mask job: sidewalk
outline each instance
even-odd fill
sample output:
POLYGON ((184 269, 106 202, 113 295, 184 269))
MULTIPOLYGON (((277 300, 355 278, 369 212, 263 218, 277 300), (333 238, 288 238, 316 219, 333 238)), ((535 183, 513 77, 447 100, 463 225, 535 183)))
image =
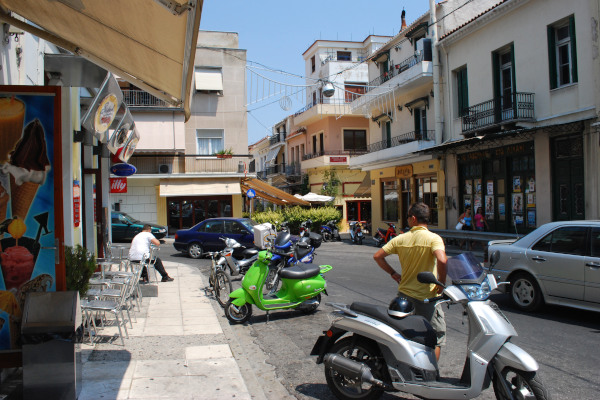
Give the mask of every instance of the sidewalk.
MULTIPOLYGON (((218 320, 210 298, 204 294, 205 279, 197 268, 179 263, 163 261, 167 272, 176 280, 159 284, 159 297, 144 298, 141 312, 137 312, 137 322, 133 321, 133 329, 129 328, 129 339, 125 339, 125 348, 121 346, 118 338, 106 343, 97 343, 92 347, 87 343, 82 346, 83 364, 83 382, 80 400, 99 399, 251 399, 250 394, 218 320)), ((117 330, 112 327, 108 327, 100 332, 103 339, 117 330)))

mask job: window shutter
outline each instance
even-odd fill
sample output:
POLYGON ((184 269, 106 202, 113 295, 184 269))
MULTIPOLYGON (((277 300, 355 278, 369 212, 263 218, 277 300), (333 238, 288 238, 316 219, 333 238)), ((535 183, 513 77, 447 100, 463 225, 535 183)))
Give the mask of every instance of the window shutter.
POLYGON ((550 85, 550 89, 555 89, 557 86, 557 77, 556 54, 556 48, 555 41, 554 28, 550 26, 547 27, 548 45, 548 53, 549 71, 550 85))
POLYGON ((511 60, 512 68, 511 72, 512 78, 512 93, 514 96, 517 90, 516 85, 516 71, 515 56, 514 43, 512 43, 511 46, 511 60))
POLYGON ((572 70, 572 82, 578 82, 577 59, 576 33, 575 26, 575 19, 573 14, 569 18, 569 32, 571 44, 571 48, 572 70))
POLYGON ((493 71, 493 77, 494 99, 494 112, 495 122, 501 121, 501 99, 500 74, 500 64, 499 55, 496 51, 492 53, 493 71))
POLYGON ((462 85, 463 87, 463 115, 466 111, 465 110, 469 107, 468 86, 468 81, 467 68, 464 68, 463 73, 462 85))

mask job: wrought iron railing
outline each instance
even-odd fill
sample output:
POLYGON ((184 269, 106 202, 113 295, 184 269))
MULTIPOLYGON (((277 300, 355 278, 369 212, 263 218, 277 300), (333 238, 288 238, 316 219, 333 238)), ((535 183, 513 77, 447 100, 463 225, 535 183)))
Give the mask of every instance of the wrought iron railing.
POLYGON ((463 110, 462 123, 462 131, 467 132, 499 124, 516 120, 534 120, 534 93, 524 93, 516 92, 508 97, 500 97, 489 100, 467 108, 463 110))
POLYGON ((398 64, 394 65, 390 70, 382 74, 378 77, 369 82, 368 86, 366 90, 368 91, 373 89, 378 86, 390 80, 394 77, 423 61, 423 52, 421 52, 412 56, 398 64))
POLYGON ((331 61, 352 62, 361 62, 365 61, 367 57, 363 55, 347 58, 349 57, 344 56, 340 58, 339 59, 337 55, 330 55, 321 61, 321 65, 324 65, 331 61))
POLYGON ((246 156, 234 156, 230 158, 219 159, 214 156, 198 155, 135 155, 130 158, 129 163, 135 166, 138 174, 173 174, 196 173, 244 173, 245 168, 248 164, 249 158, 246 156))
POLYGON ((281 174, 285 174, 286 172, 286 165, 285 163, 282 163, 273 165, 267 167, 266 172, 267 170, 267 175, 281 174))
POLYGON ((320 104, 328 105, 326 104, 335 105, 345 105, 350 103, 357 97, 360 97, 360 94, 356 94, 355 97, 349 97, 343 100, 327 98, 319 99, 315 101, 311 102, 296 112, 295 112, 294 116, 297 116, 317 105, 320 104))
POLYGON ((142 90, 134 89, 123 89, 124 102, 129 106, 134 107, 174 107, 163 100, 159 99, 151 94, 142 90))
POLYGON ((286 167, 286 175, 291 176, 297 176, 301 175, 301 164, 299 163, 292 163, 286 167))
POLYGON ((257 177, 262 180, 266 180, 267 178, 267 171, 265 170, 260 170, 262 171, 257 171, 257 177))
POLYGON ((357 150, 325 150, 320 152, 305 154, 302 159, 307 160, 323 156, 328 156, 345 155, 352 156, 364 154, 369 151, 366 149, 359 149, 357 150))
POLYGON ((273 145, 280 142, 284 142, 286 137, 286 133, 285 132, 283 133, 277 133, 269 137, 269 141, 270 145, 273 145))
POLYGON ((416 141, 430 141, 434 140, 435 136, 435 130, 419 130, 410 132, 393 137, 389 140, 384 140, 379 142, 373 143, 368 145, 368 153, 379 151, 384 149, 398 146, 404 144, 416 141))

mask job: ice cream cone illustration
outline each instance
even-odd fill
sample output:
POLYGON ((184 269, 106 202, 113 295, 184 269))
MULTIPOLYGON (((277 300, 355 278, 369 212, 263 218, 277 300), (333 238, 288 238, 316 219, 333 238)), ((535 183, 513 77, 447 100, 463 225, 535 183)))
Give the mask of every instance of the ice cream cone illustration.
POLYGON ((22 133, 24 121, 25 106, 23 102, 13 97, 1 97, 0 102, 0 163, 5 163, 9 158, 9 154, 14 148, 22 133))
POLYGON ((38 191, 39 186, 45 182, 46 176, 50 168, 49 162, 46 151, 46 142, 44 136, 44 131, 40 121, 36 119, 28 124, 10 157, 10 164, 5 167, 10 173, 11 201, 11 209, 13 217, 17 216, 24 220, 38 191))

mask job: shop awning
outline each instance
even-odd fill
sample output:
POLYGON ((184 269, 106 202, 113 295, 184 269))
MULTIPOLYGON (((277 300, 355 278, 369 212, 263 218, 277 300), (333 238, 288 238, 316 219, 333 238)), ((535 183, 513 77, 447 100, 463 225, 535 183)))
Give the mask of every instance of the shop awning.
POLYGON ((243 178, 241 184, 242 190, 246 193, 248 189, 254 189, 256 193, 256 196, 276 204, 285 206, 290 205, 301 205, 310 206, 309 202, 305 201, 277 188, 255 178, 243 178))
POLYGON ((223 82, 222 73, 221 69, 213 68, 196 68, 194 73, 195 77, 195 89, 198 91, 223 91, 223 82))
POLYGON ((207 181, 205 182, 197 180, 187 179, 182 179, 164 182, 160 184, 159 193, 161 197, 192 196, 234 195, 241 194, 241 190, 240 185, 237 181, 235 182, 216 183, 207 181))
POLYGON ((283 146, 283 144, 279 144, 274 147, 275 148, 270 149, 266 157, 265 162, 267 163, 271 163, 277 156, 281 147, 283 146))
POLYGON ((199 29, 203 0, 22 0, 0 0, 0 20, 17 27, 87 59, 159 98, 175 106, 185 108, 186 121, 190 114, 190 95, 194 66, 196 45, 199 29), (8 12, 16 13, 36 26, 11 16, 8 12))
POLYGON ((352 196, 357 197, 371 197, 371 180, 370 173, 368 170, 362 182, 352 196))

